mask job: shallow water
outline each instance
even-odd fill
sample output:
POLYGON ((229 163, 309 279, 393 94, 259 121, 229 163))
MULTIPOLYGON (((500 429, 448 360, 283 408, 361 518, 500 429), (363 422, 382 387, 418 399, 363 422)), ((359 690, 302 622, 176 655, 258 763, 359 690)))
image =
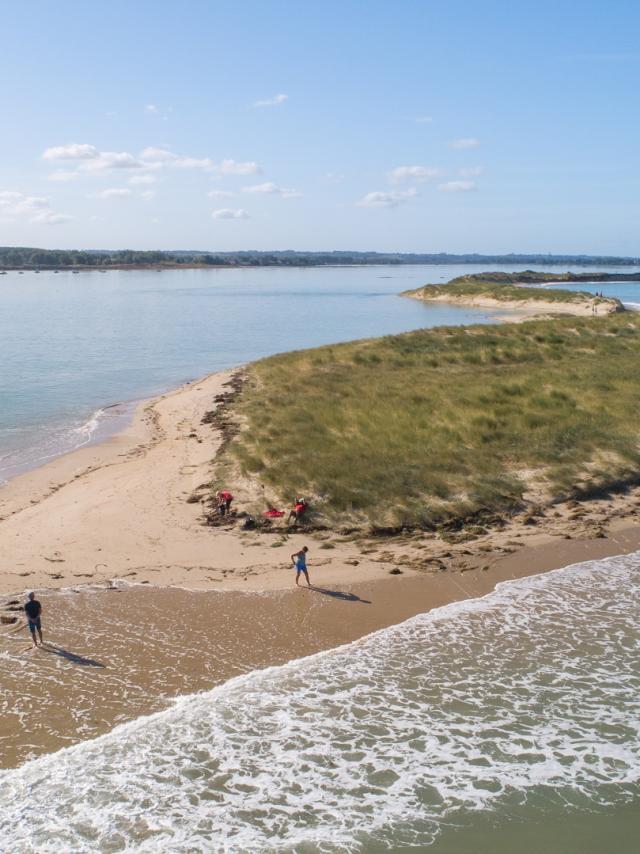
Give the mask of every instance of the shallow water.
POLYGON ((160 393, 187 380, 281 351, 432 326, 486 322, 495 312, 441 305, 429 305, 396 296, 400 291, 480 269, 472 266, 350 267, 346 268, 205 270, 84 272, 76 275, 69 272, 9 273, 0 278, 0 481, 117 429, 130 410, 106 408, 111 404, 128 402, 160 393))
POLYGON ((471 852, 636 852, 640 825, 639 665, 640 553, 583 564, 500 586, 485 598, 446 606, 337 650, 244 676, 203 694, 181 698, 167 711, 120 726, 108 734, 0 774, 0 839, 10 841, 13 851, 259 852, 374 852, 428 850, 444 854, 471 852))

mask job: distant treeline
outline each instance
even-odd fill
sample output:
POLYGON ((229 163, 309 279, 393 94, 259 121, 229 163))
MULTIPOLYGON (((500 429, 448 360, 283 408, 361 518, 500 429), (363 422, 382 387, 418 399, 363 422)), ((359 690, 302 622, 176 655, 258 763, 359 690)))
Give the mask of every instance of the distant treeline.
POLYGON ((331 265, 482 264, 593 265, 640 266, 640 258, 608 256, 531 254, 484 255, 476 254, 422 253, 388 253, 345 251, 315 252, 281 251, 268 252, 254 251, 228 252, 185 251, 87 250, 51 250, 17 247, 0 247, 0 269, 144 267, 153 266, 221 266, 226 267, 249 266, 324 266, 331 265))

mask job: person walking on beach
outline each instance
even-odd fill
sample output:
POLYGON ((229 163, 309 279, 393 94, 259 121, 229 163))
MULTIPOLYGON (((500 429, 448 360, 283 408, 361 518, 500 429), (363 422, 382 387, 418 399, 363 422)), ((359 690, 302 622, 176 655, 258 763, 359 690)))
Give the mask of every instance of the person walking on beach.
POLYGON ((298 586, 300 574, 304 574, 308 587, 311 587, 306 562, 306 558, 308 550, 308 546, 304 546, 301 550, 291 555, 291 558, 293 565, 296 569, 296 586, 298 586))
POLYGON ((43 643, 43 638, 41 626, 41 616, 42 610, 41 603, 35 599, 35 594, 32 590, 28 595, 28 600, 24 607, 27 618, 29 628, 34 646, 37 647, 36 634, 37 629, 41 646, 43 643))

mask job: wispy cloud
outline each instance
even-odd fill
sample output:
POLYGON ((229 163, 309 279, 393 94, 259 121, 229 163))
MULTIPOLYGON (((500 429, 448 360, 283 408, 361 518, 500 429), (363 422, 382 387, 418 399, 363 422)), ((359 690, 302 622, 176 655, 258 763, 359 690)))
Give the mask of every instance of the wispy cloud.
POLYGON ((156 115, 160 112, 159 111, 158 107, 154 104, 147 104, 145 107, 145 112, 149 114, 156 115))
POLYGON ((147 147, 141 153, 142 160, 148 164, 158 164, 161 166, 167 166, 184 169, 200 169, 204 171, 213 171, 215 167, 213 161, 209 158, 195 158, 191 156, 177 154, 167 148, 147 147))
POLYGON ((331 183, 340 183, 345 180, 345 175, 342 173, 327 172, 325 175, 325 180, 331 183))
POLYGON ((458 174, 463 177, 476 177, 483 174, 484 169, 480 166, 473 167, 467 167, 458 169, 458 174))
POLYGON ((215 189, 208 192, 208 197, 213 198, 229 198, 234 196, 235 194, 234 192, 226 190, 217 190, 215 189))
POLYGON ((451 142, 450 147, 457 150, 473 149, 480 146, 480 140, 474 137, 467 138, 460 138, 455 140, 451 142))
POLYGON ((129 184, 134 185, 150 185, 156 183, 158 179, 155 175, 149 174, 144 174, 142 175, 136 175, 132 176, 129 180, 129 184))
POLYGON ((99 151, 95 146, 88 144, 71 143, 66 145, 50 147, 44 151, 42 158, 46 160, 75 160, 94 159, 99 155, 99 151))
POLYGON ((211 215, 213 219, 248 219, 249 215, 247 211, 243 209, 238 209, 224 208, 222 209, 214 210, 211 215))
POLYGON ((284 94, 277 94, 271 98, 255 101, 251 106, 254 108, 259 108, 272 107, 279 106, 285 103, 288 99, 288 95, 284 94))
POLYGON ((153 190, 147 190, 140 193, 140 197, 145 201, 149 201, 153 200, 156 196, 156 192, 153 190))
POLYGON ((398 166, 386 174, 391 182, 398 183, 405 181, 424 181, 437 176, 441 175, 441 170, 434 167, 428 167, 417 165, 411 166, 398 166))
POLYGON ((49 161, 57 161, 78 162, 77 171, 92 173, 120 169, 144 169, 148 166, 128 152, 120 152, 100 151, 95 146, 88 144, 71 143, 66 145, 50 147, 43 152, 42 159, 49 161))
POLYGON ((302 196, 302 193, 293 189, 279 187, 279 186, 272 182, 266 182, 261 184, 242 188, 242 191, 246 193, 261 194, 267 194, 278 195, 283 198, 298 198, 302 196))
POLYGON ((48 175, 48 180, 56 182, 69 182, 77 179, 81 175, 76 171, 57 170, 48 175))
POLYGON ((133 194, 132 190, 128 188, 109 188, 104 190, 100 191, 95 194, 95 197, 103 200, 118 199, 123 199, 131 197, 133 194))
POLYGON ((477 189, 475 182, 469 181, 464 181, 450 181, 439 185, 438 188, 439 191, 452 193, 473 191, 477 189))
POLYGON ((254 161, 247 161, 241 162, 230 159, 223 160, 218 168, 221 173, 225 175, 244 175, 259 174, 262 170, 258 163, 254 161))
POLYGON ((20 192, 4 191, 0 193, 0 221, 9 222, 25 220, 32 224, 57 225, 68 222, 74 218, 69 215, 55 212, 51 208, 51 203, 49 197, 28 196, 20 192))
POLYGON ((404 191, 377 191, 368 193, 355 204, 360 207, 377 208, 393 208, 419 195, 415 188, 410 188, 404 191))

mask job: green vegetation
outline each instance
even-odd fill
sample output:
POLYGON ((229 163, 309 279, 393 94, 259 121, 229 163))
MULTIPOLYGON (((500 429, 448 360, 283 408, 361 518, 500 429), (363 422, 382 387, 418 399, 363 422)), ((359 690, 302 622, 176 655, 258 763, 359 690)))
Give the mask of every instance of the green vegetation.
POLYGON ((481 514, 508 513, 523 506, 525 491, 535 491, 535 504, 602 490, 637 480, 640 463, 640 398, 636 384, 640 365, 640 315, 627 313, 598 318, 568 318, 515 325, 440 328, 280 355, 256 363, 248 370, 248 380, 232 408, 242 428, 219 464, 234 467, 266 489, 266 494, 284 503, 300 492, 310 497, 316 517, 327 522, 376 529, 428 527, 481 514))
POLYGON ((428 285, 409 291, 405 291, 403 295, 429 300, 439 298, 448 297, 454 300, 463 299, 491 299, 509 302, 524 301, 538 301, 562 303, 592 303, 609 305, 617 310, 623 309, 618 299, 596 297, 587 291, 572 291, 554 288, 527 287, 526 284, 550 282, 603 281, 602 277, 609 274, 597 274, 591 277, 581 274, 564 274, 536 273, 528 270, 518 273, 511 274, 499 273, 486 273, 462 276, 454 279, 443 285, 428 285))
MULTIPOLYGON (((478 264, 507 263, 552 265, 556 264, 587 265, 597 264, 627 266, 640 264, 640 259, 611 257, 551 255, 527 255, 485 256, 474 254, 451 255, 447 253, 391 253, 340 251, 318 252, 299 252, 291 250, 268 252, 253 251, 225 252, 194 251, 82 250, 49 250, 25 247, 0 247, 0 269, 67 268, 145 267, 150 265, 158 267, 193 266, 296 266, 442 264, 461 263, 478 264)), ((635 278, 639 280, 638 274, 610 276, 610 280, 635 278)), ((584 280, 594 281, 593 277, 584 274, 584 280)), ((573 274, 572 282, 579 280, 579 274, 573 274)))

